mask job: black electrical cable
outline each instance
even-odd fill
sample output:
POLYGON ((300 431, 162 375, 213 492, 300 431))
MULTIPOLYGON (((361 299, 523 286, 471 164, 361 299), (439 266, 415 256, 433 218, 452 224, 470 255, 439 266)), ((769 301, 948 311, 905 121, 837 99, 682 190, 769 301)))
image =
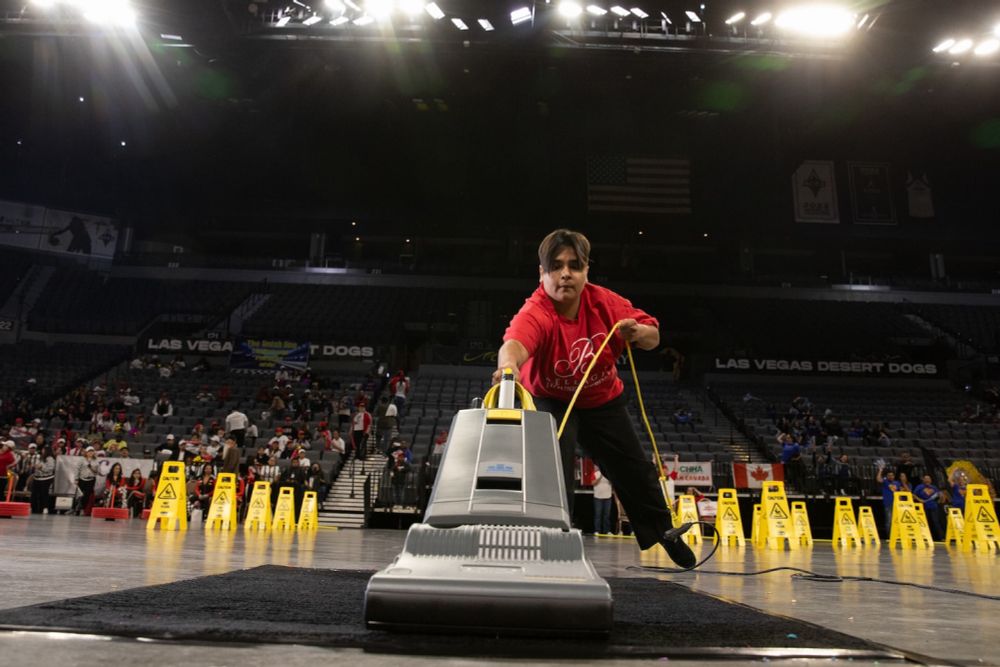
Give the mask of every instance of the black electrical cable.
MULTIPOLYGON (((959 589, 947 588, 916 583, 870 577, 817 573, 810 570, 788 566, 780 566, 763 570, 748 572, 722 571, 699 570, 697 574, 749 577, 784 571, 793 572, 792 579, 825 583, 869 582, 912 587, 929 591, 961 595, 996 601, 1000 601, 1000 596, 983 594, 959 589)), ((677 574, 689 572, 699 567, 713 556, 719 547, 720 540, 717 540, 711 552, 703 559, 690 568, 680 569, 655 566, 628 566, 626 570, 635 570, 665 574, 677 574)), ((691 527, 693 524, 683 524, 674 530, 681 534, 691 527)), ((710 527, 715 531, 714 525, 700 520, 699 524, 710 527)))

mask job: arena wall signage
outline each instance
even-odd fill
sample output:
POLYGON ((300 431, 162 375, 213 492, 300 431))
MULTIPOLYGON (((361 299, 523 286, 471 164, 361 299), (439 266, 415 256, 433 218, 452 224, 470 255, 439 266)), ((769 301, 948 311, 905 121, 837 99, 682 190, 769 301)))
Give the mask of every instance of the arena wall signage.
POLYGON ((374 358, 375 354, 375 350, 374 346, 331 344, 314 344, 310 346, 310 355, 315 359, 354 358, 367 359, 374 358))
POLYGON ((230 368, 239 371, 272 371, 279 368, 288 368, 298 370, 305 370, 308 365, 310 353, 310 343, 283 340, 251 339, 237 340, 230 358, 230 368))
POLYGON ((119 234, 117 222, 109 218, 83 213, 50 209, 40 206, 16 202, 0 201, 0 244, 46 252, 109 258, 115 255, 119 234))
POLYGON ((677 478, 674 480, 675 488, 681 488, 689 486, 712 486, 714 483, 712 477, 712 462, 692 462, 680 461, 676 467, 670 466, 677 474, 677 478))
POLYGON ((234 347, 233 342, 228 340, 198 339, 163 338, 147 338, 140 344, 140 350, 144 352, 157 353, 183 353, 204 355, 208 356, 217 355, 232 354, 234 347))
POLYGON ((888 362, 873 362, 809 359, 785 359, 725 358, 715 357, 712 370, 717 372, 784 375, 805 375, 822 376, 826 375, 880 377, 938 377, 941 370, 938 364, 928 363, 888 362))
POLYGON ((805 160, 798 168, 792 176, 793 195, 795 218, 797 223, 815 223, 838 224, 840 221, 834 163, 833 161, 805 160))

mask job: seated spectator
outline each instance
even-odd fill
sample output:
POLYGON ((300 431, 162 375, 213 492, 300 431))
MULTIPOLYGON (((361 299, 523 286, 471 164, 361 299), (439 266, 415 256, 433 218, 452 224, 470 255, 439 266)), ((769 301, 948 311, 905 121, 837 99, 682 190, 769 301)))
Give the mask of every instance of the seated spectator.
POLYGON ((680 407, 672 416, 671 420, 675 428, 675 432, 678 432, 682 426, 689 426, 692 432, 695 432, 695 425, 692 413, 685 407, 680 407))
POLYGON ((192 367, 192 372, 207 372, 211 370, 211 366, 206 356, 202 356, 192 367))
POLYGON ((139 414, 136 418, 136 420, 127 434, 132 437, 136 437, 145 433, 147 428, 146 417, 144 414, 139 414))
POLYGON ((273 487, 280 478, 282 472, 277 464, 277 458, 272 456, 267 460, 266 464, 260 466, 257 470, 256 481, 265 481, 270 482, 273 487))
POLYGON ((126 503, 125 484, 126 480, 123 474, 122 464, 116 462, 112 466, 105 480, 105 486, 100 501, 103 507, 111 507, 124 508, 126 503))
POLYGON ((112 434, 110 438, 104 443, 103 448, 107 455, 116 455, 123 446, 126 450, 128 446, 126 442, 121 435, 116 434, 112 434))
POLYGON ((200 508, 204 513, 208 512, 210 506, 215 483, 211 467, 205 466, 201 473, 199 481, 195 485, 194 490, 189 499, 193 508, 200 508))
POLYGON ((146 481, 142 476, 140 468, 134 468, 131 473, 125 484, 126 504, 130 511, 133 518, 139 517, 145 507, 146 493, 145 494, 146 481))
POLYGON ((277 450, 279 456, 284 452, 290 440, 288 436, 284 434, 284 428, 279 426, 275 428, 275 435, 268 441, 268 445, 273 451, 277 450))
POLYGON ((166 393, 161 393, 161 394, 157 402, 154 406, 152 412, 154 416, 165 418, 173 416, 174 408, 171 401, 166 393))
POLYGON ((131 388, 126 388, 121 395, 121 399, 123 403, 126 407, 133 407, 139 404, 141 401, 140 397, 132 393, 131 388))
POLYGON ((322 506, 326 499, 328 491, 328 483, 319 463, 312 463, 309 467, 309 471, 305 487, 309 491, 316 491, 319 506, 322 506))
POLYGON ((331 434, 329 450, 337 452, 343 457, 346 455, 346 444, 344 440, 341 436, 341 433, 339 429, 334 429, 331 434))
POLYGON ((208 385, 201 385, 201 386, 195 397, 195 399, 203 405, 207 403, 212 400, 213 396, 209 389, 208 385))
POLYGON ((847 454, 842 454, 838 460, 836 466, 836 474, 837 488, 841 496, 846 496, 849 492, 853 492, 854 486, 851 469, 849 463, 849 459, 847 454))

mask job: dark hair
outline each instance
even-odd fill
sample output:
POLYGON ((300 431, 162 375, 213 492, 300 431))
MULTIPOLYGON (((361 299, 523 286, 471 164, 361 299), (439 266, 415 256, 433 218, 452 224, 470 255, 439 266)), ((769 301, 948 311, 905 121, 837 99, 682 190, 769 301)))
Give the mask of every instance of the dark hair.
POLYGON ((139 477, 141 480, 142 476, 142 472, 140 468, 136 467, 132 471, 129 476, 129 480, 133 478, 137 472, 139 473, 139 477))
POLYGON ((538 251, 539 263, 547 272, 552 265, 556 256, 562 248, 569 248, 573 250, 582 264, 586 266, 589 262, 591 246, 589 241, 582 233, 562 228, 552 232, 545 237, 540 244, 538 251))
POLYGON ((108 473, 107 477, 112 479, 116 481, 124 477, 123 469, 120 463, 116 462, 112 466, 108 473), (115 468, 118 468, 118 476, 115 478, 114 473, 115 468))

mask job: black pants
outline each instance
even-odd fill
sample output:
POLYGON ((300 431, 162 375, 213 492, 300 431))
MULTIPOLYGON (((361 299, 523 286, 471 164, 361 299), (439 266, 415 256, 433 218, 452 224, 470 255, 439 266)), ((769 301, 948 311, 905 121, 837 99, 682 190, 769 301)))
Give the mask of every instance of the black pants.
POLYGON ((44 509, 48 508, 50 513, 53 513, 54 502, 54 498, 50 498, 49 492, 54 480, 53 477, 45 480, 34 480, 32 484, 31 495, 31 512, 34 514, 42 514, 44 509))
MULTIPOLYGON (((625 396, 620 396, 601 406, 588 409, 574 407, 560 441, 560 446, 568 506, 572 516, 574 489, 574 460, 577 441, 586 455, 591 457, 612 484, 627 514, 640 547, 644 550, 658 544, 664 532, 672 527, 671 517, 658 481, 657 469, 642 447, 627 411, 625 396)), ((538 410, 551 413, 558 426, 569 404, 552 399, 540 398, 535 400, 538 410)))
POLYGON ((236 443, 236 446, 242 449, 244 447, 244 443, 246 430, 244 429, 235 429, 231 431, 230 435, 236 443))

